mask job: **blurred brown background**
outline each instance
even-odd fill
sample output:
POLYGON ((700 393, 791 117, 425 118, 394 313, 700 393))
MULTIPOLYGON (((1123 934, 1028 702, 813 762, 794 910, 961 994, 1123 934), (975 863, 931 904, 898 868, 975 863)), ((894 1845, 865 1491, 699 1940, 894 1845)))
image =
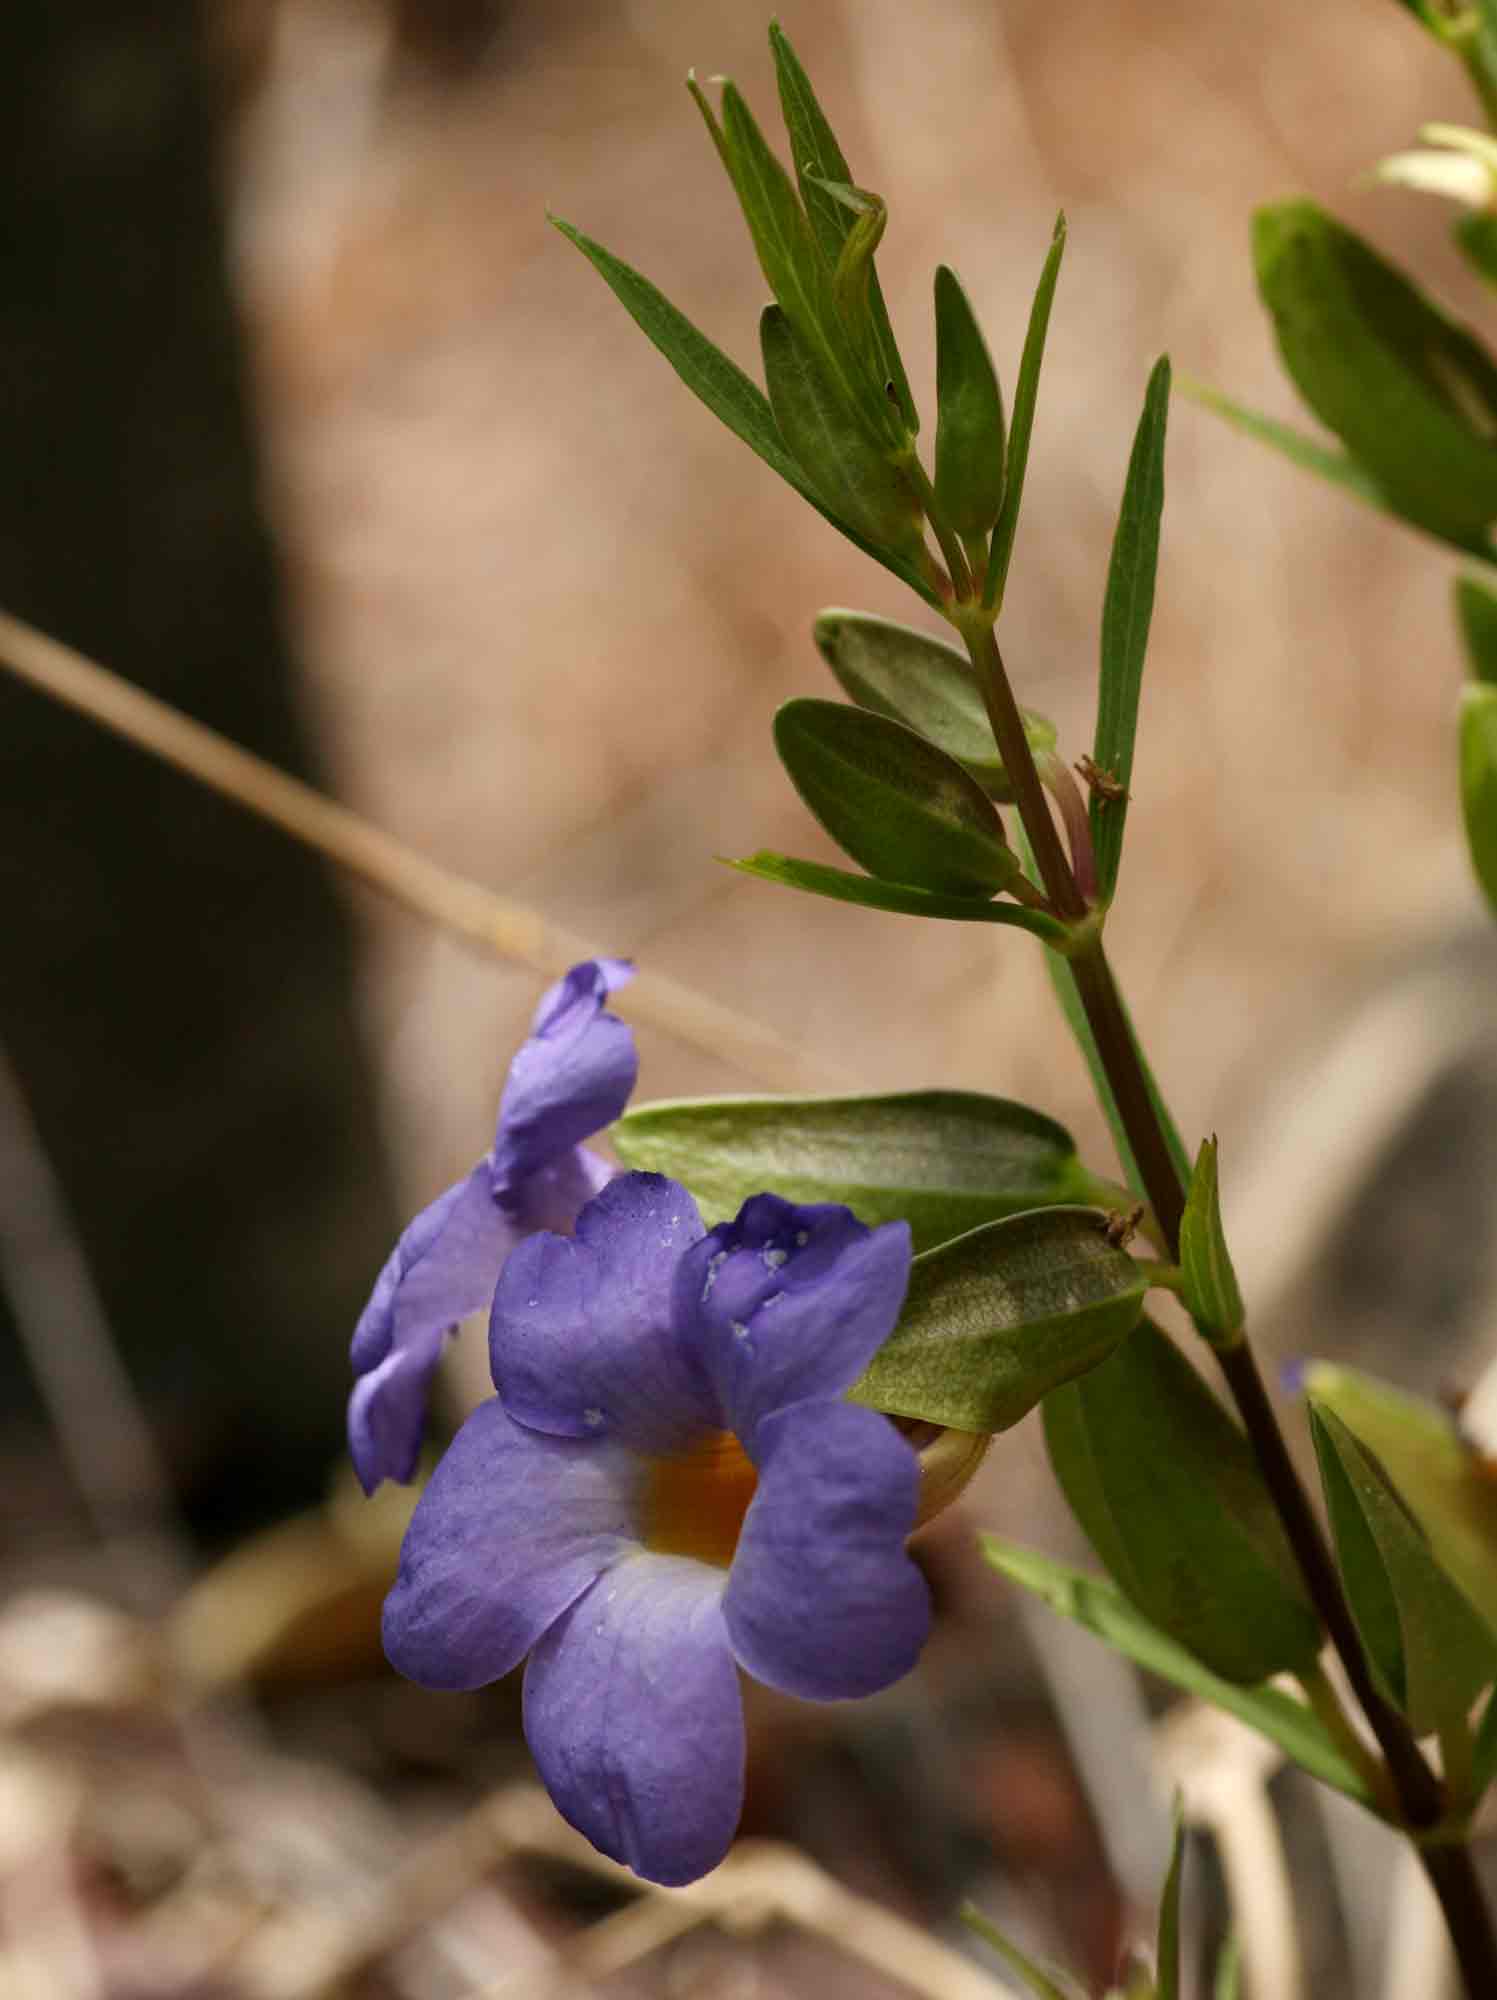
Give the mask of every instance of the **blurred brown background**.
MULTIPOLYGON (((0 494, 8 603, 328 787, 416 848, 774 1027, 826 1065, 828 1086, 969 1085, 1019 1096, 1068 1121, 1100 1164, 1107 1142, 1028 941, 816 904, 730 875, 712 859, 762 846, 825 853, 771 755, 769 717, 792 692, 829 692, 808 628, 834 602, 928 620, 695 405, 545 215, 548 205, 630 260, 754 372, 760 274, 682 77, 730 72, 772 123, 766 17, 739 5, 224 0, 127 24, 108 7, 12 15, 13 167, 22 223, 0 358, 7 406, 47 465, 0 494), (67 367, 47 357, 49 323, 74 329, 67 367), (147 220, 122 244, 108 204, 147 220)), ((1488 948, 1452 793, 1455 655, 1447 557, 1296 473, 1176 399, 1160 582, 1114 956, 1187 1140, 1216 1128, 1245 1286, 1279 1352, 1340 1346, 1421 1387, 1469 1377, 1492 1333, 1491 1202, 1470 1192, 1494 1151, 1488 948)), ((211 1545, 314 1494, 337 1451, 348 1328, 395 1225, 486 1146, 501 1079, 540 988, 345 885, 31 697, 2 688, 12 942, 3 964, 4 1042, 195 1528, 211 1545), (101 1145, 90 1064, 121 1086, 101 1145)), ((1022 700, 1055 716, 1069 756, 1088 748, 1101 590, 1129 441, 1152 358, 1295 418, 1252 287, 1247 220, 1258 201, 1309 191, 1490 324, 1433 205, 1358 181, 1426 119, 1473 115, 1460 77, 1391 0, 1113 5, 821 3, 783 16, 862 180, 891 201, 880 274, 931 430, 930 272, 951 261, 979 307, 1008 390, 1055 209, 1071 222, 1003 634, 1022 700)), ((844 1856, 872 1798, 884 1827, 862 1879, 929 1916, 999 1852, 1003 1894, 1041 1893, 1053 1930, 1104 1969, 1120 1914, 1042 1694, 1087 1671, 1057 1653, 1042 1674, 958 1527, 934 1555, 951 1618, 930 1689, 818 1749, 849 1781, 782 1798, 784 1759, 758 1775, 759 1821, 844 1856), (967 1826, 936 1805, 957 1759, 971 1794, 967 1826)), ((479 1725, 378 1690, 298 1715, 306 1740, 360 1768, 467 1776, 479 1725)), ((36 1425, 14 1426, 11 1571, 83 1532, 36 1425)), ((1031 1426, 994 1451, 972 1518, 1067 1548, 1031 1426)), ((774 1086, 645 1028, 642 1096, 774 1086)), ((1161 1820, 1125 1793, 1099 1811, 1125 1899, 1151 1876, 1161 1820)), ((447 1384, 452 1411, 483 1391, 482 1342, 467 1340, 447 1384)))

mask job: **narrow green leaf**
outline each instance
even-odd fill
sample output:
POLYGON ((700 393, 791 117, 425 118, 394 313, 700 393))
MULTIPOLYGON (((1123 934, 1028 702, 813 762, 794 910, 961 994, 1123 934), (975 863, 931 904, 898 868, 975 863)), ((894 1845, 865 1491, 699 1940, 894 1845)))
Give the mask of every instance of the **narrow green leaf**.
POLYGON ((817 356, 779 306, 768 306, 761 315, 760 340, 769 399, 777 429, 806 480, 835 519, 848 522, 870 545, 913 562, 923 543, 922 513, 914 490, 831 389, 817 356))
POLYGON ((1243 1301, 1226 1244, 1219 1205, 1217 1140, 1213 1137, 1202 1143, 1191 1179, 1181 1228, 1180 1257, 1184 1281, 1183 1297, 1199 1331, 1213 1344, 1230 1345, 1240 1335, 1245 1316, 1243 1301))
MULTIPOLYGON (((783 114, 802 197, 810 222, 829 264, 835 268, 853 219, 826 189, 827 183, 850 183, 854 177, 792 45, 777 22, 772 22, 769 33, 783 114)), ((911 435, 919 431, 919 418, 891 326, 876 271, 869 283, 868 306, 880 358, 879 381, 893 384, 898 404, 911 435)))
POLYGON ((1460 720, 1460 773, 1463 813, 1474 870, 1491 907, 1497 914, 1497 685, 1482 683, 1468 686, 1462 690, 1460 720))
POLYGON ((1380 1689, 1421 1735, 1463 1720, 1478 1693, 1497 1676, 1497 1639, 1439 1563, 1430 1544, 1378 1461, 1334 1413, 1310 1398, 1311 1424, 1340 1566, 1349 1601, 1380 1689))
POLYGON ((1228 1935, 1220 1950, 1213 1985, 1213 2000, 1242 2000, 1242 1954, 1239 1934, 1235 1931, 1228 1935))
POLYGON ((1486 284, 1497 287, 1497 217, 1485 211, 1461 215, 1454 224, 1452 234, 1458 249, 1475 272, 1486 284))
POLYGON ((1177 1795, 1174 1806, 1171 1856, 1161 1897, 1158 1920, 1155 2000, 1179 2000, 1181 1980, 1180 1959, 1180 1911, 1185 1841, 1185 1826, 1181 1804, 1177 1795))
POLYGON ((1484 1476, 1446 1409, 1403 1392, 1363 1372, 1315 1360, 1303 1370, 1303 1388, 1319 1409, 1331 1411, 1385 1468, 1431 1544, 1441 1565, 1497 1635, 1497 1485, 1484 1476))
POLYGON ((901 1219, 909 1223, 919 1252, 990 1221, 1038 1207, 1096 1199, 1096 1182, 1079 1161, 1071 1136, 1058 1124, 1024 1105, 975 1092, 923 1091, 888 1095, 695 1099, 637 1105, 609 1130, 610 1141, 627 1167, 666 1174, 690 1187, 709 1225, 732 1216, 753 1193, 766 1189, 798 1203, 841 1202, 870 1226, 901 1219))
POLYGON ((934 606, 939 602, 929 581, 909 558, 877 548, 850 523, 837 517, 819 496, 781 439, 770 404, 760 388, 666 299, 650 281, 569 223, 553 215, 551 223, 589 259, 627 311, 688 388, 732 431, 836 528, 934 606))
POLYGON ((1285 367, 1310 408, 1341 440, 1405 518, 1453 541, 1485 541, 1488 526, 1497 515, 1497 364, 1476 339, 1357 236, 1308 201, 1297 200, 1262 209, 1254 219, 1254 250, 1260 293, 1271 314, 1285 367))
POLYGON ((835 900, 903 915, 947 920, 987 922, 1025 930, 1052 947, 1062 948, 1070 935, 1064 923, 1039 911, 1011 902, 985 901, 973 896, 941 895, 915 887, 885 881, 762 849, 751 857, 726 861, 726 865, 754 877, 835 900))
POLYGON ((766 281, 804 346, 814 356, 831 392, 851 418, 861 422, 871 438, 898 445, 904 430, 880 386, 858 367, 839 314, 833 284, 833 270, 818 241, 792 181, 767 144, 743 97, 729 80, 722 87, 722 135, 729 169, 766 281))
POLYGON ((1481 1799, 1497 1777, 1497 1692, 1487 1700, 1476 1733, 1473 1753, 1470 1797, 1473 1805, 1481 1799))
POLYGON ((1185 1355, 1147 1316, 1129 1340, 1099 1367, 1047 1396, 1042 1415, 1050 1460, 1071 1510, 1115 1582, 1148 1620, 1224 1680, 1250 1685, 1312 1664, 1323 1641, 1319 1622, 1304 1592, 1290 1548, 1246 1438, 1185 1355))
POLYGON ((1459 577, 1455 585, 1455 608, 1465 647, 1471 675, 1477 682, 1497 684, 1497 592, 1472 577, 1459 577))
POLYGON ((1141 686, 1154 597, 1164 485, 1164 458, 1171 366, 1163 356, 1153 368, 1134 440, 1112 552, 1102 617, 1099 692, 1093 755, 1095 764, 1117 783, 1118 796, 1094 792, 1090 814, 1101 901, 1110 902, 1115 889, 1128 803, 1126 793, 1131 779, 1141 686))
POLYGON ((1138 1323, 1149 1282, 1145 1268, 1110 1241, 1104 1212, 1082 1207, 1051 1207, 992 1222, 915 1258, 900 1323, 849 1395, 854 1400, 886 1412, 976 1432, 995 1432, 1011 1428, 1052 1389, 1102 1362, 1138 1323))
POLYGON ((1024 1984, 1035 2000, 1078 2000, 1081 1990, 1078 1984, 1061 1974, 1046 1970, 1026 1954, 970 1902, 960 1909, 961 1920, 993 1949, 1007 1966, 1024 1984))
MULTIPOLYGON (((878 381, 881 371, 881 358, 871 315, 871 287, 874 274, 873 260, 888 222, 887 204, 880 195, 845 182, 820 182, 821 189, 850 214, 852 222, 834 262, 833 294, 847 336, 864 361, 871 380, 878 381)), ((804 176, 801 185, 804 198, 808 183, 804 176)))
POLYGON ((1066 237, 1066 222, 1062 213, 1057 221, 1034 298, 1016 383, 1006 459, 1003 505, 994 529, 983 593, 983 604, 1001 609, 1016 536, 1049 321, 1066 237))
POLYGON ((954 760, 899 722, 837 702, 798 697, 780 707, 774 721, 774 739, 781 761, 805 804, 833 839, 870 874, 882 880, 921 888, 940 894, 991 897, 1015 878, 1019 865, 993 805, 976 781, 954 760))
POLYGON ((987 344, 967 296, 954 272, 944 264, 937 269, 934 282, 938 407, 934 485, 939 503, 952 527, 965 539, 985 536, 998 518, 1003 498, 1006 433, 1002 394, 987 344))
POLYGON ((1270 1686, 1244 1688, 1215 1676, 1138 1612, 1109 1580, 1081 1572, 991 1535, 981 1537, 984 1557, 994 1568, 1109 1644, 1113 1649, 1178 1688, 1232 1714, 1278 1745, 1289 1759, 1320 1780, 1366 1806, 1372 1804, 1364 1779, 1332 1742, 1308 1706, 1270 1686))
MULTIPOLYGON (((821 613, 814 626, 815 644, 845 692, 859 707, 904 723, 962 764, 994 800, 1011 804, 1013 791, 996 745, 977 677, 965 655, 948 644, 890 620, 840 608, 821 613)), ((1022 712, 1027 740, 1036 754, 1055 749, 1055 725, 1031 710, 1022 712)))

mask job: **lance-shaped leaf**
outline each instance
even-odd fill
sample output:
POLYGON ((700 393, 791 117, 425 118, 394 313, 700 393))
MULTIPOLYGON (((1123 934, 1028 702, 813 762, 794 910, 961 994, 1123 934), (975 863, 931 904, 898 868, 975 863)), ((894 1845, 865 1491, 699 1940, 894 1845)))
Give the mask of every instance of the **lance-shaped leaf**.
POLYGON ((897 1219, 909 1223, 917 1252, 935 1246, 987 1222, 1035 1208, 1097 1199, 1098 1184, 1082 1165, 1069 1132, 1023 1104, 974 1092, 939 1090, 868 1096, 744 1097, 667 1101, 633 1107, 608 1135, 627 1167, 664 1174, 689 1186, 709 1224, 732 1216, 752 1194, 767 1189, 797 1203, 843 1203, 870 1227, 897 1219))
POLYGON ((1405 1715, 1417 1735, 1463 1722, 1477 1694, 1497 1676, 1497 1638, 1439 1563, 1428 1540, 1377 1459, 1332 1412, 1311 1401, 1312 1429, 1339 1562, 1348 1598, 1381 1693, 1405 1715))
POLYGON ((1460 577, 1455 584, 1455 606, 1472 677, 1479 682, 1497 684, 1497 593, 1472 577, 1460 577))
MULTIPOLYGON (((815 644, 846 694, 860 707, 904 723, 961 763, 993 799, 1011 804, 1014 793, 996 746, 979 684, 969 661, 957 649, 894 621, 849 610, 831 609, 819 615, 814 628, 815 644)), ((1026 736, 1035 754, 1055 749, 1055 725, 1031 710, 1022 713, 1026 736)))
POLYGON ((1104 1212, 1078 1206, 1029 1212, 979 1228, 915 1258, 901 1321, 850 1394, 852 1399, 891 1413, 976 1432, 998 1432, 1012 1427, 1051 1390, 1103 1361, 1138 1324, 1149 1279, 1146 1269, 1112 1242, 1104 1212))
POLYGON ((778 432, 806 479, 833 517, 849 522, 874 547, 915 559, 923 541, 922 515, 916 496, 904 477, 833 392, 817 356, 779 306, 769 306, 761 313, 760 340, 770 403, 778 432))
POLYGON ((648 279, 569 223, 552 216, 553 225, 587 257, 628 312, 688 388, 734 433, 844 535, 933 605, 938 599, 918 560, 876 546, 853 525, 828 507, 784 444, 768 399, 756 384, 664 297, 648 279))
POLYGON ((1016 877, 1019 860, 1007 843, 997 811, 975 780, 953 759, 896 721, 838 703, 800 697, 781 706, 774 720, 774 738, 781 761, 805 804, 837 843, 871 876, 955 896, 991 897, 1016 877))
POLYGON ((1319 1361, 1307 1364, 1302 1371, 1303 1386, 1315 1409, 1332 1413, 1383 1466, 1422 1529, 1441 1564, 1497 1635, 1497 1485, 1484 1475, 1444 1408, 1395 1388, 1359 1371, 1319 1361))
POLYGON ((1242 1297, 1226 1244, 1219 1204, 1217 1142, 1214 1137, 1202 1143, 1190 1183, 1180 1234, 1180 1259, 1183 1277, 1183 1298, 1199 1331, 1214 1344, 1231 1344, 1241 1332, 1245 1315, 1242 1297))
POLYGON ((1070 937, 1067 925, 1052 916, 1016 903, 984 900, 976 896, 940 894, 909 885, 895 883, 762 849, 752 856, 728 861, 726 865, 755 878, 841 902, 892 913, 932 919, 990 923, 1024 930, 1057 950, 1064 948, 1070 937))
POLYGON ((1272 315, 1284 362, 1300 393, 1408 520, 1457 542, 1484 541, 1487 526, 1497 515, 1497 366, 1483 346, 1366 244, 1307 200, 1261 209, 1254 221, 1254 248, 1260 292, 1272 315))
POLYGON ((1345 1757, 1307 1706, 1271 1686, 1245 1688, 1216 1676, 1142 1615, 1108 1579, 1079 1571, 989 1534, 981 1538, 984 1557, 995 1569, 1110 1645, 1113 1649, 1179 1689, 1239 1718, 1277 1745, 1302 1769, 1361 1803, 1372 1804, 1364 1777, 1345 1757))
MULTIPOLYGON (((772 22, 769 33, 782 109, 801 195, 811 224, 827 260, 834 271, 855 218, 827 189, 833 184, 850 184, 854 176, 794 49, 777 22, 772 22)), ((875 271, 868 282, 868 310, 879 357, 879 381, 892 384, 899 407, 910 433, 918 433, 919 419, 875 271)))
POLYGON ((954 272, 942 264, 937 270, 934 283, 938 407, 934 484, 938 500, 951 526, 964 538, 986 535, 1000 514, 1004 487, 1005 423, 1002 394, 987 344, 967 296, 954 272))
POLYGON ((1016 383, 1006 458, 1003 504, 993 532, 983 592, 984 605, 1002 607, 1021 505, 1048 326, 1066 238, 1066 222, 1062 213, 1057 221, 1033 301, 1016 383))
POLYGON ((1079 2000, 1083 1990, 1079 1982, 1060 1971, 1043 1967, 1028 1955, 974 1905, 968 1902, 960 1911, 961 1920, 996 1952, 1008 1968, 1022 1983, 1032 2000, 1079 2000))
POLYGON ((722 84, 722 123, 716 122, 706 96, 692 79, 691 89, 731 178, 769 288, 807 351, 812 355, 831 395, 870 438, 896 445, 903 440, 903 426, 898 413, 861 361, 843 325, 834 290, 833 270, 813 230, 794 184, 768 145, 741 94, 729 80, 722 84))
POLYGON ((1153 368, 1134 440, 1112 552, 1101 624, 1101 662, 1093 761, 1114 783, 1093 793, 1090 816, 1101 901, 1110 901, 1116 885, 1132 770, 1142 678, 1154 598, 1164 486, 1164 458, 1171 366, 1163 356, 1153 368))
POLYGON ((1493 911, 1497 914, 1497 685, 1482 683, 1468 686, 1462 691, 1460 721, 1460 776, 1463 813, 1474 870, 1493 911))
POLYGON ((1099 1367, 1047 1397, 1042 1418, 1050 1460, 1073 1513, 1114 1580, 1145 1616, 1219 1676, 1250 1684, 1313 1663, 1323 1635, 1245 1435, 1173 1342, 1146 1318, 1129 1341, 1099 1367))

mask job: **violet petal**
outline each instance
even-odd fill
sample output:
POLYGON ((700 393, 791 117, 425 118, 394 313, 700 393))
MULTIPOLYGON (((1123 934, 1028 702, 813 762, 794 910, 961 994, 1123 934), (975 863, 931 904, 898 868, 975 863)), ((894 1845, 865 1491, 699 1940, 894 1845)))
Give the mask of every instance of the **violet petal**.
POLYGON ((501 1102, 492 1164, 499 1189, 518 1192, 526 1178, 559 1159, 578 1143, 610 1124, 623 1112, 637 1077, 638 1061, 631 1028, 605 1009, 609 994, 634 975, 625 960, 588 960, 574 967, 542 997, 530 1034, 513 1058, 501 1102))

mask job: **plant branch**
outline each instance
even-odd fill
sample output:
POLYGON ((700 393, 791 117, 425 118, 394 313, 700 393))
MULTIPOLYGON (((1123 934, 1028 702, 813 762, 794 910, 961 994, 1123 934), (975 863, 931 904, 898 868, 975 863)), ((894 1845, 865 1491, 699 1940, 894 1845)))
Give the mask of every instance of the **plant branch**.
POLYGON ((1051 813, 990 621, 983 617, 959 624, 984 698, 996 743, 1045 888, 1058 915, 1066 919, 1079 919, 1087 915, 1087 905, 1078 887, 1051 813))

